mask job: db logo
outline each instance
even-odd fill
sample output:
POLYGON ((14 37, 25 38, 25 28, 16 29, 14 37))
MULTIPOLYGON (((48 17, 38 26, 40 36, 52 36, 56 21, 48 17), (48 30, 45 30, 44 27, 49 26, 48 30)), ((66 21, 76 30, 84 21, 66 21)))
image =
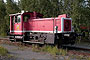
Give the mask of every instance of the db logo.
POLYGON ((16 27, 16 30, 20 30, 20 26, 18 24, 16 27))

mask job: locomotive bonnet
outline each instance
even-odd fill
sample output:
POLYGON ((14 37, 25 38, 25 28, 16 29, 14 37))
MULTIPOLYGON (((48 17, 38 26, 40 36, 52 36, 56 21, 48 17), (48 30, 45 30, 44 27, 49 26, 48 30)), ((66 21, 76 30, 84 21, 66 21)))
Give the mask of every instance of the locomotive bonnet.
POLYGON ((60 45, 67 44, 74 44, 75 42, 75 37, 76 39, 73 28, 72 27, 72 19, 66 14, 58 15, 58 17, 52 18, 43 18, 43 14, 42 14, 35 12, 24 12, 24 11, 21 13, 12 14, 8 15, 10 16, 10 40, 13 41, 17 41, 19 40, 23 42, 33 43, 44 44, 56 44, 60 45))

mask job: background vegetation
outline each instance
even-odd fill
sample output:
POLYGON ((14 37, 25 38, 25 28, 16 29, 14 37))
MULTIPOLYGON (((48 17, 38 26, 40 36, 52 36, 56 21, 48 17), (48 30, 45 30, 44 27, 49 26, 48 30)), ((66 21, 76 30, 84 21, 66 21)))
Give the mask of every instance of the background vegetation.
POLYGON ((90 0, 21 0, 17 3, 18 2, 14 2, 11 0, 7 0, 7 2, 5 2, 2 0, 0 0, 0 35, 2 36, 7 35, 6 33, 9 29, 9 14, 12 14, 20 12, 21 10, 33 12, 34 11, 42 13, 44 16, 45 17, 56 17, 60 14, 67 14, 72 18, 73 22, 73 26, 75 27, 75 31, 78 31, 79 32, 84 29, 85 30, 87 30, 89 33, 90 29, 90 0), (82 27, 83 29, 79 28, 82 27))

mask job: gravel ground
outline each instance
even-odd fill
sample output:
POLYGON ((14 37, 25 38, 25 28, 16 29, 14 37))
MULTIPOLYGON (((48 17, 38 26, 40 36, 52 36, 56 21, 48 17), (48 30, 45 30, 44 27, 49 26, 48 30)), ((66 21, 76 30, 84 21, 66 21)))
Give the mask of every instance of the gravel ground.
MULTIPOLYGON (((19 46, 17 46, 10 44, 12 45, 8 44, 2 43, 0 45, 1 46, 7 49, 9 53, 12 57, 8 58, 7 56, 1 57, 3 56, 0 56, 0 60, 79 60, 77 55, 77 58, 70 58, 73 57, 71 53, 71 56, 67 55, 69 56, 58 55, 60 56, 55 56, 48 53, 42 52, 36 52, 32 51, 32 49, 28 47, 25 48, 24 46, 24 48, 19 46)), ((85 60, 87 59, 82 59, 85 60)), ((81 58, 80 60, 82 60, 81 58)))
POLYGON ((46 53, 34 52, 29 48, 28 50, 28 48, 23 50, 21 49, 19 49, 19 47, 6 44, 0 44, 2 46, 8 50, 10 55, 12 55, 14 57, 9 60, 35 60, 39 59, 43 60, 41 59, 46 60, 53 60, 53 58, 50 54, 46 53))
MULTIPOLYGON (((2 46, 7 49, 9 53, 12 57, 9 58, 5 56, 6 57, 0 57, 0 60, 78 60, 75 58, 71 59, 73 58, 69 59, 69 56, 60 56, 62 55, 58 56, 54 56, 48 53, 42 52, 33 52, 31 48, 20 49, 20 47, 12 45, 4 44, 0 44, 0 46, 2 46)), ((83 60, 85 60, 84 58, 83 60)))

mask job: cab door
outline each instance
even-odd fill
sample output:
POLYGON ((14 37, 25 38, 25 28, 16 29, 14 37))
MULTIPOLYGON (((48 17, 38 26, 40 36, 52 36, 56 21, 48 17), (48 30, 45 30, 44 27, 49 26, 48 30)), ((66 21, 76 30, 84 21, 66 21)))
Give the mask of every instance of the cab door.
POLYGON ((21 19, 21 15, 18 15, 14 16, 14 34, 18 35, 22 35, 22 26, 21 19))
POLYGON ((30 14, 23 14, 23 31, 25 32, 29 31, 30 27, 29 18, 30 20, 30 14))
POLYGON ((14 16, 10 16, 10 34, 13 34, 14 30, 14 16))

